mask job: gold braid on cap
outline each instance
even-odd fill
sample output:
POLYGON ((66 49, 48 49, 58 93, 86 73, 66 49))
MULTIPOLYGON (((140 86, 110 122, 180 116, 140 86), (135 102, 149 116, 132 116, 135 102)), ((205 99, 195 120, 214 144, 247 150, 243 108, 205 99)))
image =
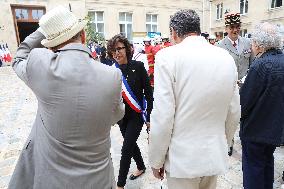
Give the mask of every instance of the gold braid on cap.
POLYGON ((64 30, 61 31, 53 34, 51 34, 47 36, 47 40, 52 40, 64 33, 66 33, 66 32, 71 30, 74 26, 75 25, 79 22, 77 21, 69 27, 64 29, 64 30))
POLYGON ((234 14, 229 14, 225 16, 225 26, 227 26, 235 24, 239 24, 241 23, 240 18, 240 14, 238 13, 234 14))

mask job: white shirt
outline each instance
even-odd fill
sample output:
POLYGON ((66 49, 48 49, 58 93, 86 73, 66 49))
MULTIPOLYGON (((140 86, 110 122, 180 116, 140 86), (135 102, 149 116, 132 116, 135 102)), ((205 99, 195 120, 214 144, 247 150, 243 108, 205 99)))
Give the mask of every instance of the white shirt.
POLYGON ((229 36, 228 38, 232 44, 232 46, 235 42, 236 43, 236 47, 235 47, 239 53, 239 40, 238 39, 235 41, 231 40, 229 36))

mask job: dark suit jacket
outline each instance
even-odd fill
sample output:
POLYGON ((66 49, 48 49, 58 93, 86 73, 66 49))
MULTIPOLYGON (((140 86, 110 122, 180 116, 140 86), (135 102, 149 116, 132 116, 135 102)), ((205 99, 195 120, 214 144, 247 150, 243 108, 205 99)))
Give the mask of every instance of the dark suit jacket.
POLYGON ((270 50, 262 55, 260 58, 255 59, 251 66, 243 86, 240 91, 241 115, 241 121, 240 136, 242 140, 277 145, 284 143, 284 71, 284 54, 279 50, 270 50))
MULTIPOLYGON (((131 62, 127 64, 119 66, 130 87, 134 94, 137 98, 140 104, 141 107, 144 94, 147 101, 147 119, 148 123, 150 120, 150 116, 153 106, 153 92, 150 84, 149 79, 147 72, 144 67, 143 63, 138 61, 132 60, 131 61, 131 62)), ((125 116, 139 116, 142 118, 141 114, 140 114, 136 112, 128 105, 126 101, 124 101, 125 105, 125 116)))

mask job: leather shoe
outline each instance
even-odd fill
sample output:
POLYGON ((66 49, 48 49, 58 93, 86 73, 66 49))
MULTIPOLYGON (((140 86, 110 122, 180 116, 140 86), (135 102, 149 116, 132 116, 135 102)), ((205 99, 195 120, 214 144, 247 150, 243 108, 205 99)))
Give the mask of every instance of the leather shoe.
POLYGON ((229 156, 232 156, 233 152, 233 146, 231 146, 228 153, 229 156))
POLYGON ((140 174, 136 176, 132 174, 131 174, 129 178, 130 180, 134 180, 138 178, 139 177, 144 174, 146 169, 143 169, 141 174, 140 174))

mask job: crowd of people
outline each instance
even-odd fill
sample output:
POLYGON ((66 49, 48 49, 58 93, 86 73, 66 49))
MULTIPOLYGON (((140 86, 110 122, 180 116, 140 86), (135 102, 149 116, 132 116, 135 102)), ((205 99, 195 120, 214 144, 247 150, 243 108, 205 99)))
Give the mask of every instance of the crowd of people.
POLYGON ((114 36, 107 43, 107 48, 102 49, 100 56, 101 63, 94 59, 94 53, 86 46, 85 21, 77 19, 73 13, 63 7, 59 6, 47 12, 39 21, 39 28, 21 43, 13 61, 13 68, 17 74, 36 95, 38 102, 38 108, 34 125, 21 154, 9 184, 9 189, 50 189, 61 188, 76 189, 80 188, 93 189, 124 189, 132 157, 135 161, 138 169, 129 176, 130 181, 136 179, 145 173, 146 167, 138 145, 137 141, 144 124, 149 132, 149 161, 154 177, 161 179, 167 178, 168 189, 216 189, 218 175, 224 174, 228 169, 229 163, 228 158, 232 155, 235 131, 240 127, 240 136, 242 147, 242 159, 243 185, 245 189, 273 189, 274 161, 273 154, 276 148, 284 143, 284 75, 284 56, 281 50, 283 39, 278 27, 269 23, 261 23, 256 26, 252 34, 252 41, 240 36, 241 21, 239 13, 231 13, 225 16, 225 29, 228 35, 222 40, 215 43, 214 36, 208 36, 208 40, 201 35, 200 19, 196 11, 188 9, 178 11, 170 18, 169 25, 172 44, 167 36, 154 41, 154 45, 148 37, 144 39, 145 48, 138 52, 147 56, 148 72, 144 64, 136 59, 139 54, 135 53, 128 39, 120 34, 114 36), (110 151, 110 134, 111 126, 117 123, 124 139, 121 151, 121 157, 118 177, 116 183, 110 151))

